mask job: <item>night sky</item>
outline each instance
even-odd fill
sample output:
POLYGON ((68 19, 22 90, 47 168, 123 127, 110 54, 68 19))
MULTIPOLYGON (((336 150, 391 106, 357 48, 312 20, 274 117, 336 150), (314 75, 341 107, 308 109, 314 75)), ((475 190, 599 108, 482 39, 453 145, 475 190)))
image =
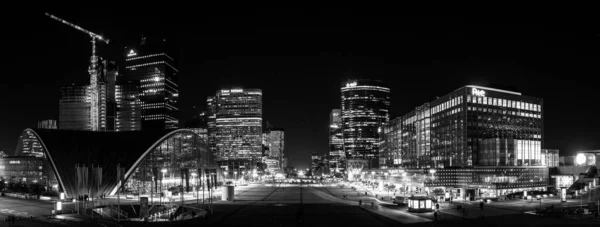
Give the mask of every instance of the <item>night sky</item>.
MULTIPOLYGON (((310 152, 326 153, 328 149, 328 122, 331 109, 340 107, 340 82, 350 78, 368 78, 384 80, 392 90, 392 115, 398 116, 466 84, 482 85, 495 84, 516 88, 524 95, 544 98, 545 148, 559 148, 562 155, 571 154, 580 149, 600 149, 600 122, 596 111, 598 102, 597 79, 600 74, 600 17, 551 18, 540 16, 525 18, 508 15, 501 17, 384 17, 375 12, 354 12, 350 10, 292 10, 270 9, 235 11, 197 11, 169 13, 164 10, 122 10, 115 12, 108 9, 94 11, 86 10, 49 11, 55 15, 111 39, 111 44, 98 44, 99 54, 113 60, 124 60, 125 46, 137 43, 142 34, 150 37, 159 36, 177 44, 181 52, 175 54, 179 61, 180 118, 182 122, 193 117, 193 106, 205 108, 207 96, 224 87, 259 88, 263 90, 263 119, 276 127, 285 128, 285 152, 294 167, 307 168, 310 162, 310 152)), ((23 129, 36 126, 38 120, 58 118, 59 87, 64 84, 81 84, 90 80, 87 70, 91 47, 89 36, 47 17, 40 11, 14 19, 8 14, 1 16, 4 22, 2 40, 3 56, 2 79, 0 83, 0 149, 10 154, 14 151, 18 137, 23 129)))

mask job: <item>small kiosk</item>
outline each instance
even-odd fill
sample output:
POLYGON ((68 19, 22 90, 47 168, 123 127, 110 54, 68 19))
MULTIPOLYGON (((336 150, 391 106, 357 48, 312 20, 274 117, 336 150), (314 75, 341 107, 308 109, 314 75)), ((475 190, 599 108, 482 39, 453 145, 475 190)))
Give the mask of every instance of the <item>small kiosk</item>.
POLYGON ((417 197, 413 196, 409 198, 408 199, 408 211, 411 212, 432 212, 434 209, 433 199, 428 197, 417 197))

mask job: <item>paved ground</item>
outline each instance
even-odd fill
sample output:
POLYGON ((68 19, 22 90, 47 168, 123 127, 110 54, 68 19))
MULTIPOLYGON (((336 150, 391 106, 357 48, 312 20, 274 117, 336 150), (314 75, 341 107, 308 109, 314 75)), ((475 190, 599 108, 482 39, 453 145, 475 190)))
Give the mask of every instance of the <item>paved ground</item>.
MULTIPOLYGON (((552 225, 558 226, 568 224, 600 226, 600 219, 575 220, 571 219, 543 217, 523 213, 523 210, 534 210, 539 207, 539 200, 529 201, 517 200, 487 203, 482 211, 477 203, 462 203, 467 210, 466 214, 458 211, 456 207, 457 203, 442 203, 437 222, 432 213, 409 213, 406 206, 395 206, 388 199, 381 201, 370 194, 366 196, 363 188, 354 189, 332 185, 317 185, 277 184, 275 185, 255 185, 236 187, 236 201, 216 201, 213 206, 214 214, 204 219, 172 223, 172 225, 235 226, 387 226, 408 225, 423 226, 456 225, 464 226, 513 225, 543 226, 552 225)), ((0 221, 9 215, 34 216, 34 220, 19 220, 16 226, 43 226, 64 224, 74 226, 162 226, 166 223, 123 222, 119 225, 113 222, 81 220, 73 215, 63 215, 64 219, 71 220, 62 222, 42 220, 53 208, 53 203, 48 201, 14 199, 0 196, 0 221)), ((560 204, 557 198, 542 200, 542 205, 560 204)), ((196 204, 197 199, 189 196, 185 204, 196 204)), ((579 204, 579 200, 571 200, 566 206, 575 206, 579 204)), ((122 201, 122 203, 138 203, 135 199, 122 201)), ((8 226, 8 222, 0 222, 2 226, 8 226)), ((67 203, 64 208, 68 210, 71 205, 67 203)), ((103 202, 113 202, 109 199, 103 202)))

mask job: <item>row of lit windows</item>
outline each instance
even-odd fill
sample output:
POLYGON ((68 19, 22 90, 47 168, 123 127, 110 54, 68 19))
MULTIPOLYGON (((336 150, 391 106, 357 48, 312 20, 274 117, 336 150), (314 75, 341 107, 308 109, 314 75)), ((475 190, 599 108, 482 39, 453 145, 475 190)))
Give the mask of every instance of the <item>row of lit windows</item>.
POLYGON ((166 54, 164 53, 160 53, 158 54, 146 55, 137 57, 129 58, 126 59, 126 61, 130 61, 134 60, 147 58, 152 57, 164 55, 165 56, 171 60, 173 61, 175 60, 166 54))
POLYGON ((468 95, 467 98, 467 102, 470 103, 476 103, 485 105, 489 105, 503 107, 513 108, 523 110, 525 110, 541 112, 541 105, 530 103, 525 102, 508 100, 504 99, 488 97, 474 96, 468 95))
POLYGON ((164 64, 170 66, 174 71, 178 72, 178 70, 174 67, 168 63, 164 61, 156 61, 158 62, 153 62, 149 63, 139 64, 125 67, 127 68, 125 69, 130 69, 134 70, 138 67, 141 67, 153 65, 164 64))

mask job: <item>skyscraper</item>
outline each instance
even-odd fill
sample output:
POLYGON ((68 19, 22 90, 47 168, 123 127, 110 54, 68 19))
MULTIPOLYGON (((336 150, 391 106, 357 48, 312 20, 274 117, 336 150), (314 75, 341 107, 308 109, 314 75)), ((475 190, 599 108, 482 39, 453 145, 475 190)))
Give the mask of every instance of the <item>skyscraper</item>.
POLYGON ((52 119, 47 119, 49 120, 43 120, 38 122, 38 124, 37 128, 44 129, 57 129, 57 121, 52 119))
POLYGON ((217 109, 216 98, 213 96, 209 96, 211 97, 207 97, 207 117, 206 115, 207 121, 208 143, 210 151, 214 154, 218 153, 217 152, 216 143, 216 115, 217 109))
POLYGON ((134 81, 139 83, 139 99, 141 103, 142 111, 142 130, 152 130, 173 129, 179 127, 178 114, 178 95, 177 76, 178 72, 175 59, 168 53, 169 51, 165 40, 147 40, 143 37, 141 44, 136 47, 128 49, 126 61, 126 69, 125 76, 127 81, 134 81))
POLYGON ((269 151, 268 156, 278 158, 283 156, 284 144, 284 130, 280 128, 272 128, 266 133, 265 134, 266 138, 265 139, 267 147, 268 145, 269 151))
POLYGON ((345 159, 345 155, 343 147, 344 144, 342 130, 341 109, 333 109, 330 114, 329 135, 329 147, 330 163, 331 167, 337 170, 344 169, 343 163, 343 159, 345 159))
POLYGON ((105 100, 103 104, 104 104, 104 108, 101 109, 101 115, 104 115, 105 123, 103 127, 105 131, 116 131, 116 82, 118 74, 118 67, 115 61, 104 60, 103 63, 102 81, 106 84, 102 87, 104 87, 105 91, 101 97, 105 100))
MULTIPOLYGON (((262 149, 262 91, 259 89, 224 89, 217 92, 214 98, 207 99, 208 113, 214 113, 215 124, 213 129, 209 130, 209 133, 214 133, 217 156, 218 160, 260 160, 262 149)), ((208 123, 210 128, 211 119, 209 114, 209 119, 208 123)))
POLYGON ((341 100, 342 130, 344 145, 344 151, 347 159, 357 159, 368 160, 369 168, 377 168, 379 164, 378 155, 378 150, 380 138, 379 133, 383 124, 387 123, 389 119, 390 99, 390 89, 384 86, 383 82, 375 80, 366 80, 350 80, 342 83, 341 94, 341 100))
POLYGON ((263 134, 263 139, 265 144, 267 148, 268 153, 266 154, 269 158, 277 160, 279 169, 281 170, 285 167, 283 165, 282 167, 284 155, 284 129, 280 128, 269 128, 266 133, 263 134))
POLYGON ((88 86, 79 86, 73 85, 71 86, 63 86, 61 89, 61 97, 59 101, 59 117, 58 128, 65 130, 91 130, 90 105, 88 94, 88 86))
POLYGON ((115 122, 115 131, 137 131, 141 130, 142 124, 141 125, 142 113, 142 106, 141 102, 139 98, 139 81, 130 81, 126 80, 123 76, 119 76, 118 83, 115 90, 116 111, 115 122))

